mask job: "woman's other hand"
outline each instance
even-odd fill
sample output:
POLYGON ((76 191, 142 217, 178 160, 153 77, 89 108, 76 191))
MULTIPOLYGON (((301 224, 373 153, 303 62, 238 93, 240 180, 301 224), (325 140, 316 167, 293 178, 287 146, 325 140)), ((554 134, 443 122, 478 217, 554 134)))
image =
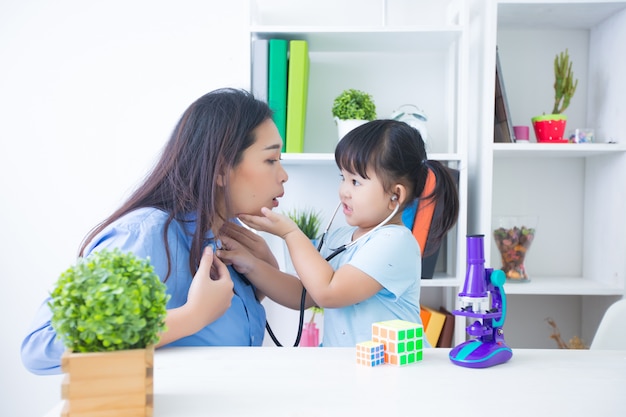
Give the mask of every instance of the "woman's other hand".
POLYGON ((208 246, 204 250, 199 267, 192 281, 188 294, 186 308, 193 311, 193 315, 198 321, 199 329, 211 323, 223 315, 231 305, 234 285, 227 267, 213 252, 212 248, 208 246))
POLYGON ((230 308, 234 292, 234 285, 227 267, 213 252, 212 248, 208 246, 204 250, 198 269, 189 288, 187 301, 183 306, 168 310, 166 318, 166 330, 161 335, 157 347, 165 345, 181 338, 195 333, 218 319, 230 308))

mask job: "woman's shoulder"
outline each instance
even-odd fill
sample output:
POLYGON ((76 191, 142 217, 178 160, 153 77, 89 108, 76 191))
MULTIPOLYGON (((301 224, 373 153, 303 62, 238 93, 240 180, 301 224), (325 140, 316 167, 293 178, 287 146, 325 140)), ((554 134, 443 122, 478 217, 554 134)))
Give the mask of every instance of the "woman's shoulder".
POLYGON ((131 211, 125 214, 113 222, 113 224, 120 225, 146 224, 151 225, 161 224, 166 222, 168 215, 165 211, 151 207, 143 207, 131 211))
MULTIPOLYGON (((145 255, 154 249, 162 246, 163 235, 163 231, 169 217, 167 213, 161 210, 154 208, 139 208, 123 215, 104 228, 99 234, 94 237, 86 248, 85 253, 89 253, 96 249, 119 247, 121 249, 134 252, 138 254, 145 255)), ((180 225, 176 222, 172 222, 170 228, 168 228, 168 239, 184 239, 185 233, 180 229, 180 225)))
POLYGON ((115 239, 137 239, 141 235, 144 239, 150 236, 161 236, 164 225, 168 218, 168 214, 161 210, 154 208, 140 208, 129 212, 116 219, 102 230, 94 239, 93 243, 96 244, 101 241, 115 239))

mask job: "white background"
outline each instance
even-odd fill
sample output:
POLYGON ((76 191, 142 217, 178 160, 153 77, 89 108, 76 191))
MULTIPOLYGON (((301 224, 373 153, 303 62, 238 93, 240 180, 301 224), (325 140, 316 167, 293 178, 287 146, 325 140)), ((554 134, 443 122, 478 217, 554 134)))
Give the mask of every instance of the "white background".
POLYGON ((0 0, 0 276, 3 292, 0 307, 0 416, 40 416, 60 400, 60 377, 31 376, 22 366, 19 355, 20 343, 37 308, 61 272, 74 262, 80 241, 89 230, 119 205, 151 166, 183 111, 198 97, 217 87, 248 87, 248 40, 246 30, 246 1, 194 0, 118 0, 96 1, 68 0, 0 0))

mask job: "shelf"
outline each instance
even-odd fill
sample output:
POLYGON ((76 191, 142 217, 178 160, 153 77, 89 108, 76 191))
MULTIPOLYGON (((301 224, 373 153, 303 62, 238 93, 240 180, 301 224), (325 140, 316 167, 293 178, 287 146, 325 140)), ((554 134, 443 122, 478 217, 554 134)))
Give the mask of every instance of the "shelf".
POLYGON ((595 143, 577 144, 573 143, 561 144, 531 143, 493 143, 494 158, 526 158, 530 157, 535 158, 543 157, 548 158, 560 158, 569 157, 576 158, 589 157, 609 154, 613 153, 626 152, 626 145, 619 143, 595 143))
POLYGON ((529 282, 518 283, 516 282, 507 282, 504 287, 506 295, 622 295, 624 290, 623 288, 616 286, 612 286, 602 283, 577 277, 535 277, 529 282))
POLYGON ((447 287, 451 288, 459 286, 459 281, 457 278, 448 276, 442 277, 437 274, 431 279, 421 279, 421 288, 428 287, 432 288, 434 287, 438 288, 447 287))
POLYGON ((614 14, 622 10, 626 7, 623 1, 619 0, 585 1, 564 1, 552 0, 548 1, 530 0, 498 0, 498 24, 499 28, 514 29, 590 29, 614 14))
MULTIPOLYGON (((504 287, 506 295, 622 295, 624 289, 618 286, 613 286, 598 282, 578 277, 533 277, 530 282, 507 282, 504 287)), ((450 287, 455 287, 462 288, 464 282, 459 282, 458 278, 442 277, 435 276, 433 279, 421 279, 421 287, 433 287, 437 288, 450 287)))
MULTIPOLYGON (((335 164, 334 153, 283 153, 281 163, 284 165, 300 165, 335 164)), ((461 157, 459 154, 451 153, 434 153, 429 155, 429 159, 441 161, 461 161, 461 157)))
POLYGON ((382 27, 316 27, 262 26, 253 26, 251 30, 253 39, 296 39, 307 40, 311 53, 330 52, 371 52, 400 53, 405 54, 415 52, 415 45, 420 45, 419 51, 438 51, 455 43, 460 37, 462 29, 454 26, 418 27, 409 26, 388 28, 382 27))

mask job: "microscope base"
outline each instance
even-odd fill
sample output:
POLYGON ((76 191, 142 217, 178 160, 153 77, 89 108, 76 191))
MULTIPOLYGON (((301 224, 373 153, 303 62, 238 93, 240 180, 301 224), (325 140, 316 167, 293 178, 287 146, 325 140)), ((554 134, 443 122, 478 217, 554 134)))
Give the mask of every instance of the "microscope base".
POLYGON ((465 342, 452 349, 449 355, 450 359, 454 364, 465 367, 474 368, 484 368, 493 366, 507 362, 512 356, 512 350, 508 346, 501 342, 484 342, 478 339, 474 339, 465 342))

